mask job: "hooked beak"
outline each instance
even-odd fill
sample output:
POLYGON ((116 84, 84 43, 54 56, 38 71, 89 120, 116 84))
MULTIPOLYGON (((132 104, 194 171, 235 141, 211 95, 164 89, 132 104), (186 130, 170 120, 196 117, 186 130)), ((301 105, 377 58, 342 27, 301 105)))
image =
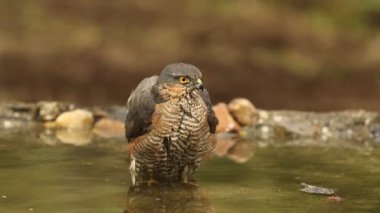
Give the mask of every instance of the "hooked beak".
POLYGON ((203 86, 202 80, 198 78, 196 82, 196 88, 197 88, 203 91, 204 87, 203 86))

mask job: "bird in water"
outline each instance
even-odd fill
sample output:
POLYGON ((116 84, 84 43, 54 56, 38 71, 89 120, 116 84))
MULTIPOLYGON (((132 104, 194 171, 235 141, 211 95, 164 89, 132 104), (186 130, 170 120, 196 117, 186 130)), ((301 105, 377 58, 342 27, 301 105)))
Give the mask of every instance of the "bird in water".
POLYGON ((194 173, 199 167, 202 159, 211 153, 215 148, 215 132, 218 121, 213 110, 208 92, 204 87, 202 81, 202 75, 199 69, 191 64, 179 63, 174 63, 166 66, 161 72, 159 76, 152 76, 141 81, 137 87, 131 94, 127 103, 127 110, 125 122, 125 134, 128 141, 127 149, 131 159, 130 169, 133 185, 137 185, 141 183, 147 183, 164 182, 169 183, 174 182, 181 183, 194 182, 194 173))

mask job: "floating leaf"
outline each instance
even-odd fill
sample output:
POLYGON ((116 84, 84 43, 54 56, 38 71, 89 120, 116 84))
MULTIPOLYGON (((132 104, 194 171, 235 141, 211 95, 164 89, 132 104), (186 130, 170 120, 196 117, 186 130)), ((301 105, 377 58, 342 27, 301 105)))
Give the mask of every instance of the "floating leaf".
POLYGON ((336 190, 334 189, 325 188, 317 186, 310 185, 305 183, 301 183, 302 186, 304 186, 304 188, 302 188, 299 190, 307 193, 318 194, 331 195, 336 193, 336 190))

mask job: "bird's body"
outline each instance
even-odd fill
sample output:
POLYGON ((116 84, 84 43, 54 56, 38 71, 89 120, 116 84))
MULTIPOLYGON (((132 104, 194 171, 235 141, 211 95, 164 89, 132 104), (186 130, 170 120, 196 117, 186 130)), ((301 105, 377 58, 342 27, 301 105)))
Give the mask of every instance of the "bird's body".
POLYGON ((166 67, 159 77, 153 77, 143 80, 129 98, 127 106, 126 131, 126 135, 128 139, 128 149, 131 155, 132 160, 130 169, 133 181, 138 183, 152 179, 159 182, 182 182, 193 181, 193 177, 194 173, 198 168, 203 157, 211 152, 215 146, 213 135, 217 121, 211 107, 211 103, 206 90, 205 91, 200 83, 200 72, 196 67, 186 64, 173 64, 166 67), (182 82, 176 82, 180 78, 187 78, 186 83, 182 82))

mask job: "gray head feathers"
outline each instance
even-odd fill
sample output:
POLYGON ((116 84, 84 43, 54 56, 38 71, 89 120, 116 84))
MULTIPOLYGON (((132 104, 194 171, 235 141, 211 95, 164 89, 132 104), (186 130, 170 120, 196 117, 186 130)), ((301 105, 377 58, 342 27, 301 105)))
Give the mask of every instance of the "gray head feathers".
POLYGON ((158 83, 169 83, 173 82, 173 83, 177 81, 178 77, 183 76, 189 77, 191 80, 195 81, 202 78, 202 76, 201 72, 198 68, 193 65, 184 63, 173 63, 175 64, 170 64, 168 65, 162 70, 158 80, 158 83))

